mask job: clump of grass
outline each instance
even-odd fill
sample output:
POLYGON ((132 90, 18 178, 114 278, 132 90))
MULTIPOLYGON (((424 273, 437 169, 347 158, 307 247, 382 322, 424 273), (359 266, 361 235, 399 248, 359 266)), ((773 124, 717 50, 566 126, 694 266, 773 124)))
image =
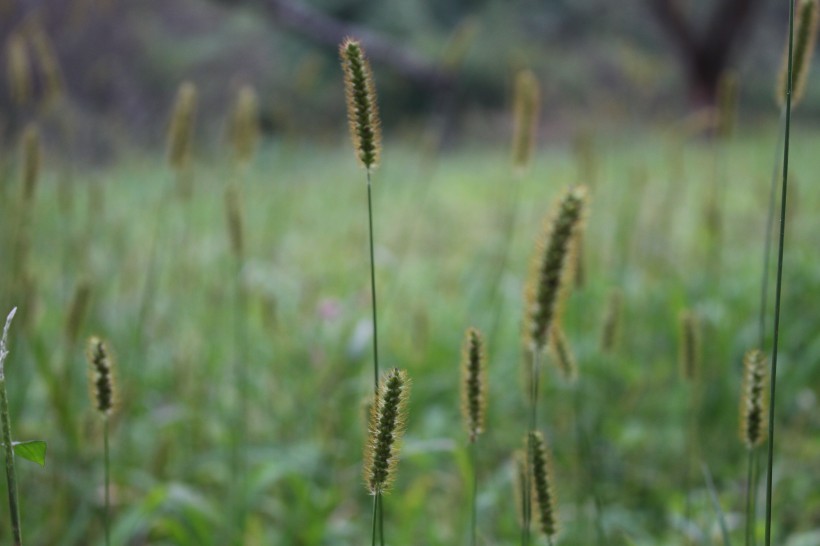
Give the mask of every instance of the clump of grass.
POLYGON ((377 521, 382 522, 379 526, 379 536, 384 544, 382 495, 390 490, 395 477, 402 437, 405 429, 410 386, 410 381, 405 371, 393 368, 386 373, 375 396, 374 402, 371 408, 368 440, 365 447, 364 466, 364 475, 367 489, 374 498, 372 544, 376 545, 377 521))
POLYGON ((474 328, 468 328, 463 345, 461 362, 462 386, 461 391, 462 413, 469 438, 470 446, 471 463, 473 471, 473 486, 471 506, 471 544, 476 545, 477 521, 477 496, 478 484, 476 446, 479 436, 484 430, 486 407, 486 358, 483 337, 480 331, 474 328))
POLYGON ((116 395, 112 358, 103 340, 97 337, 91 337, 88 342, 87 358, 90 366, 91 394, 96 409, 101 415, 103 422, 104 456, 104 498, 105 505, 103 518, 106 546, 110 545, 110 469, 109 434, 109 418, 114 408, 116 395))
POLYGON ((374 390, 378 392, 379 363, 378 348, 377 305, 375 276, 371 172, 377 166, 381 151, 381 134, 375 87, 371 69, 360 42, 351 38, 347 38, 341 43, 339 51, 344 77, 344 83, 350 134, 357 158, 366 170, 368 213, 372 323, 372 335, 374 362, 374 390))
POLYGON ((558 524, 557 503, 554 491, 554 475, 550 453, 542 435, 539 431, 530 431, 529 436, 529 463, 532 470, 533 480, 532 489, 540 523, 540 529, 547 539, 548 544, 553 544, 558 531, 558 524))
POLYGON ((759 447, 765 441, 767 416, 766 411, 766 387, 767 379, 766 358, 763 352, 754 348, 744 355, 744 370, 742 388, 740 400, 740 437, 748 452, 747 472, 746 527, 746 546, 756 543, 754 537, 756 504, 757 462, 759 447))
POLYGON ((0 424, 2 428, 3 445, 4 449, 10 516, 14 545, 19 546, 23 544, 15 469, 15 463, 8 404, 5 377, 5 362, 9 353, 7 344, 9 330, 17 309, 13 308, 7 317, 0 342, 0 424))

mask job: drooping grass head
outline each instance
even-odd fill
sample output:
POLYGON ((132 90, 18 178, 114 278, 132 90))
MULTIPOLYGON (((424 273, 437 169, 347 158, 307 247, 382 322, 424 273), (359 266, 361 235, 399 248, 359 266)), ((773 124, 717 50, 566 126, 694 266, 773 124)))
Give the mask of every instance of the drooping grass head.
POLYGON ((364 167, 370 170, 378 164, 381 144, 381 134, 376 95, 371 68, 360 43, 352 38, 346 38, 342 43, 339 50, 344 74, 344 80, 349 126, 351 136, 357 157, 364 167))
POLYGON ((525 326, 525 339, 528 349, 539 352, 546 346, 550 328, 558 318, 560 309, 559 305, 561 293, 569 268, 571 246, 575 243, 576 237, 580 231, 584 215, 587 196, 585 187, 580 186, 569 189, 561 198, 556 212, 547 222, 547 226, 537 248, 525 296, 526 305, 525 326))

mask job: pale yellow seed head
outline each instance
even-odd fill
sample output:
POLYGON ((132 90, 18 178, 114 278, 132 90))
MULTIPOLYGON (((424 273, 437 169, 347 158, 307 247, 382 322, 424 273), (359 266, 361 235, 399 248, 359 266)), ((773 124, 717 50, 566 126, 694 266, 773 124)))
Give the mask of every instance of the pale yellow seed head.
POLYGON ((7 75, 12 99, 19 107, 25 104, 31 99, 32 85, 31 66, 28 49, 24 37, 18 32, 14 32, 9 35, 6 46, 7 56, 7 75))
MULTIPOLYGON (((796 0, 795 10, 794 35, 792 59, 792 107, 796 106, 803 97, 816 41, 818 22, 818 0, 796 0)), ((785 103, 788 87, 788 38, 787 36, 775 97, 778 106, 783 107, 785 103)))
POLYGON ((523 70, 517 74, 515 81, 513 113, 513 139, 512 152, 514 169, 519 172, 523 172, 529 167, 534 147, 540 109, 540 89, 538 81, 533 72, 529 70, 523 70))
POLYGON ((231 119, 230 136, 236 159, 241 164, 246 164, 250 162, 256 149, 259 138, 259 122, 258 99, 256 92, 252 86, 246 85, 241 88, 237 96, 231 119))
POLYGON ((195 120, 197 97, 196 87, 191 82, 184 82, 179 88, 176 98, 171 119, 168 137, 168 157, 170 166, 174 169, 179 171, 185 168, 190 158, 195 120))

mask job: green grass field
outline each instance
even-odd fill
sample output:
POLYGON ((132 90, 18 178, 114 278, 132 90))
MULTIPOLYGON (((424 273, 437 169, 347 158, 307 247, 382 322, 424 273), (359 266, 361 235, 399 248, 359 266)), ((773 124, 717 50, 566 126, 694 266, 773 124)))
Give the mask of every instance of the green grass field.
MULTIPOLYGON (((199 157, 192 170, 192 197, 179 200, 163 157, 135 155, 106 170, 74 167, 72 212, 59 196, 66 170, 47 154, 32 216, 33 238, 29 265, 36 287, 30 299, 6 281, 0 291, 3 315, 19 304, 6 371, 15 438, 49 441, 47 468, 17 463, 24 533, 30 545, 102 545, 102 427, 89 399, 84 339, 93 334, 106 337, 116 355, 119 407, 112 419, 113 544, 222 545, 232 520, 231 498, 245 503, 241 545, 363 545, 370 540, 371 499, 363 484, 364 404, 372 386, 366 197, 363 173, 341 134, 338 147, 281 141, 264 142, 244 183, 246 260, 240 276, 246 299, 242 352, 250 374, 245 444, 235 444, 235 273, 223 208, 223 188, 233 174, 227 157, 199 157), (159 275, 141 336, 135 335, 153 233, 159 225, 159 275), (83 281, 90 287, 90 303, 73 342, 67 325, 72 294, 83 281), (229 459, 236 448, 248 468, 245 483, 233 487, 229 459)), ((720 544, 718 523, 699 465, 708 464, 734 540, 742 544, 746 453, 737 433, 742 354, 756 344, 763 233, 775 142, 774 127, 748 129, 727 145, 676 137, 670 130, 607 135, 597 141, 592 196, 584 240, 585 285, 568 296, 564 324, 582 375, 577 398, 547 365, 538 417, 554 453, 562 545, 594 544, 594 518, 601 517, 610 544, 720 544), (702 367, 694 387, 680 380, 678 314, 693 308, 702 327, 702 367), (599 349, 607 303, 614 288, 623 292, 623 309, 616 349, 606 356, 599 349), (705 222, 706 205, 716 179, 722 180, 723 234, 716 243, 705 222), (576 402, 588 446, 582 459, 573 423, 576 402), (696 404, 696 445, 687 441, 688 407, 696 404), (592 490, 601 498, 600 516, 596 516, 592 490), (686 478, 690 449, 698 459, 686 478)), ((521 348, 522 290, 535 240, 556 197, 579 178, 579 162, 568 145, 542 144, 531 170, 516 186, 508 150, 476 143, 434 157, 411 142, 386 141, 382 167, 373 175, 381 366, 406 368, 413 381, 408 426, 395 488, 385 499, 386 534, 393 545, 467 545, 471 470, 459 410, 459 352, 464 329, 473 324, 488 333, 489 398, 487 431, 479 443, 479 544, 516 544, 519 535, 512 481, 512 452, 521 446, 526 424, 521 348), (504 225, 515 218, 511 238, 504 225)), ((794 136, 778 391, 773 543, 786 546, 820 545, 820 490, 816 465, 820 454, 820 339, 817 335, 820 265, 816 257, 820 196, 815 180, 820 132, 798 124, 794 136)), ((17 168, 11 165, 0 189, 0 253, 5 279, 11 278, 19 186, 17 168)), ((0 534, 9 528, 6 509, 0 511, 0 534)))

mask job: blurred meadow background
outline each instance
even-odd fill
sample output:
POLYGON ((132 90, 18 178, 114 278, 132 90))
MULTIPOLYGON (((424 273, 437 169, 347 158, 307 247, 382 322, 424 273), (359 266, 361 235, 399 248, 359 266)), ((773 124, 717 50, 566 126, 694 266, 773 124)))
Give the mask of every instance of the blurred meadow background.
MULTIPOLYGON (((104 426, 110 433, 110 543, 120 545, 369 545, 372 503, 361 474, 373 375, 366 182, 348 135, 339 44, 345 36, 359 37, 372 65, 384 133, 381 165, 372 173, 375 269, 381 366, 404 368, 413 381, 406 431, 394 487, 383 499, 387 545, 469 545, 472 475, 477 472, 477 544, 519 544, 514 453, 527 431, 526 353, 522 339, 524 287, 545 217, 570 185, 586 184, 591 202, 566 292, 562 324, 578 367, 579 381, 569 384, 545 357, 537 419, 553 453, 560 544, 674 545, 746 544, 747 454, 740 432, 742 360, 749 348, 771 352, 775 250, 766 269, 771 279, 763 340, 759 339, 758 318, 770 181, 782 149, 775 91, 787 33, 789 2, 754 0, 503 1, 499 0, 0 0, 0 315, 19 307, 9 332, 5 378, 13 439, 48 442, 45 467, 15 458, 21 522, 26 545, 105 545, 104 426), (488 375, 486 429, 472 458, 459 407, 461 344, 469 325, 485 332, 488 375), (533 75, 540 89, 531 160, 513 166, 515 82, 523 70, 533 75), (114 356, 116 407, 108 418, 96 411, 86 350, 91 335, 103 337, 114 356), (697 374, 681 373, 681 314, 689 312, 698 326, 697 374), (175 151, 174 131, 191 134, 175 151)), ((793 115, 776 423, 772 543, 785 546, 820 546, 820 339, 818 335, 820 192, 814 179, 820 167, 820 71, 813 71, 793 115)), ((754 534, 762 545, 765 466, 761 452, 754 534)), ((12 524, 4 501, 0 513, 0 543, 10 541, 12 524)))

